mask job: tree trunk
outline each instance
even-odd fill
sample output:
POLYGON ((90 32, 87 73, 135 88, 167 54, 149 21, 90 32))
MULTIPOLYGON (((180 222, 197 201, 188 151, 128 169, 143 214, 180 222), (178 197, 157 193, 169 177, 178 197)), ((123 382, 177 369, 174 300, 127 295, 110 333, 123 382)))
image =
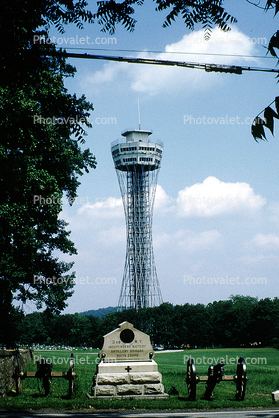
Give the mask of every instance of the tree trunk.
POLYGON ((0 278, 0 346, 2 345, 8 347, 14 347, 16 340, 16 333, 17 325, 15 322, 16 319, 14 313, 14 309, 12 303, 13 298, 11 286, 10 281, 6 279, 0 278))

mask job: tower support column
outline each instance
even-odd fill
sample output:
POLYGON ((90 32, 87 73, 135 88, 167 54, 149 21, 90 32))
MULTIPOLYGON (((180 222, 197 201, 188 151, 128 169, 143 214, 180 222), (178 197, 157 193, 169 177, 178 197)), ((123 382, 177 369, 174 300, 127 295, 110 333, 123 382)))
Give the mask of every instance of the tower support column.
POLYGON ((112 144, 112 154, 114 161, 122 196, 126 220, 126 233, 127 237, 126 252, 126 257, 119 304, 119 308, 132 308, 137 309, 155 306, 162 303, 162 299, 155 265, 152 241, 152 219, 154 200, 158 175, 162 154, 162 144, 149 142, 150 131, 140 131, 129 131, 122 133, 126 138, 126 142, 121 142, 116 144, 112 144))

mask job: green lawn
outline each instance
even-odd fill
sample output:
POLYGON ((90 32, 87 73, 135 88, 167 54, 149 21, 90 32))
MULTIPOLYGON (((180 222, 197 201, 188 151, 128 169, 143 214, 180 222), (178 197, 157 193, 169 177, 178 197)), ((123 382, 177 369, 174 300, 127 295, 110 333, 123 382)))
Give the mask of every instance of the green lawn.
MULTIPOLYGON (((45 408, 82 409, 91 408, 91 411, 95 409, 129 409, 133 408, 144 409, 199 409, 253 407, 272 407, 271 392, 279 388, 279 350, 268 348, 259 349, 224 349, 190 350, 172 353, 156 353, 156 359, 163 377, 163 382, 167 392, 173 385, 177 388, 180 396, 171 396, 166 400, 110 400, 88 399, 86 395, 90 389, 92 377, 95 370, 97 357, 96 350, 74 351, 76 362, 75 370, 77 374, 77 393, 73 399, 62 399, 67 391, 67 381, 63 379, 52 379, 52 393, 47 397, 40 396, 37 379, 27 379, 23 381, 23 393, 16 397, 7 397, 0 399, 0 408, 14 408, 18 409, 29 408, 45 408), (211 362, 223 358, 228 362, 233 363, 237 357, 244 356, 247 360, 248 380, 246 397, 244 401, 240 402, 234 400, 235 386, 234 382, 222 382, 216 386, 214 393, 214 400, 209 402, 201 399, 205 387, 205 383, 198 383, 197 401, 186 401, 186 387, 184 382, 187 357, 191 356, 195 358, 197 371, 199 375, 207 373, 207 369, 211 362)), ((51 359, 54 364, 53 370, 66 371, 70 351, 36 351, 35 356, 41 356, 51 359)), ((236 364, 226 364, 225 369, 225 374, 235 374, 236 364)), ((31 363, 27 370, 35 370, 35 365, 31 363)))

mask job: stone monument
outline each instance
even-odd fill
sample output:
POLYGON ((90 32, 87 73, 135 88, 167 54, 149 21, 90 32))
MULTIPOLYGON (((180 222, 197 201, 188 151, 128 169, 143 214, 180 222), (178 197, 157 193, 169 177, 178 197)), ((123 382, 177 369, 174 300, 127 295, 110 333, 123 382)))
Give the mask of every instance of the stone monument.
POLYGON ((148 335, 134 328, 132 324, 126 321, 120 324, 118 328, 104 336, 104 342, 103 347, 99 354, 100 358, 93 381, 90 397, 95 397, 102 398, 106 397, 121 398, 167 398, 168 396, 164 391, 164 387, 162 383, 162 376, 158 369, 158 364, 153 360, 154 352, 148 335))

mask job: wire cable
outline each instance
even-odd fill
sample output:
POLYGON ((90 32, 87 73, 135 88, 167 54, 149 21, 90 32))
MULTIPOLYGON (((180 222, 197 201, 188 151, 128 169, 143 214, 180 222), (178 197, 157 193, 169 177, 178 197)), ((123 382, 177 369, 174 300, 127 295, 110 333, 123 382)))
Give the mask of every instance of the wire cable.
POLYGON ((198 52, 172 51, 152 50, 148 50, 126 49, 120 49, 98 48, 94 48, 74 47, 67 47, 67 50, 75 50, 94 51, 115 52, 142 53, 146 53, 167 54, 190 55, 212 56, 231 57, 249 58, 272 59, 276 59, 276 58, 272 56, 262 55, 254 55, 234 54, 212 53, 198 52))
POLYGON ((164 60, 145 58, 141 58, 114 56, 100 55, 81 53, 76 53, 68 52, 65 50, 61 50, 59 51, 53 51, 52 53, 48 53, 48 55, 57 56, 63 56, 66 58, 78 58, 83 59, 102 60, 140 64, 158 65, 167 66, 174 66, 187 68, 198 69, 204 70, 208 72, 218 72, 240 74, 244 71, 264 72, 275 73, 279 74, 279 69, 267 68, 256 67, 236 65, 226 65, 210 63, 185 62, 181 61, 168 60, 164 60))

